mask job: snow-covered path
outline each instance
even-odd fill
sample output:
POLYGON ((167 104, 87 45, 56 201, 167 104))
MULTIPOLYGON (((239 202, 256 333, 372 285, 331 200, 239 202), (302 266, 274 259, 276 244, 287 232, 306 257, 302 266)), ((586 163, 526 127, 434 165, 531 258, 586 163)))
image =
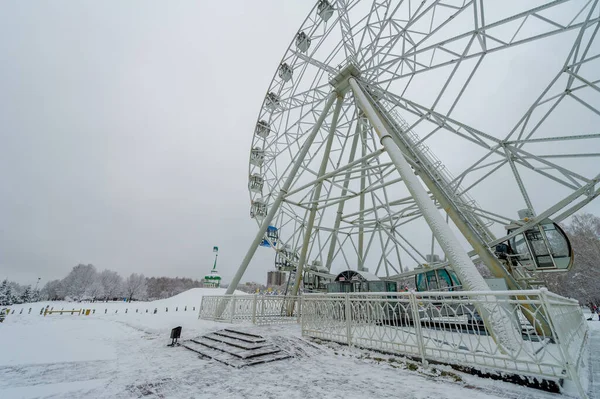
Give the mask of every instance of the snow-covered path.
MULTIPOLYGON (((119 314, 90 316, 53 315, 44 317, 37 315, 11 315, 0 327, 0 398, 181 398, 398 398, 537 398, 544 399, 565 397, 503 382, 484 379, 440 368, 410 370, 415 365, 402 359, 330 343, 321 344, 302 339, 298 325, 264 326, 236 325, 237 328, 267 336, 295 356, 291 359, 239 369, 235 369, 213 361, 199 359, 194 353, 181 348, 166 348, 170 329, 178 325, 183 326, 183 339, 190 338, 231 325, 199 320, 194 312, 152 314, 119 312, 119 314)), ((600 321, 589 321, 592 331, 592 352, 598 353, 600 342, 600 321)), ((599 392, 600 365, 597 361, 589 366, 595 377, 591 388, 599 392)))
POLYGON ((593 319, 595 320, 587 322, 590 328, 589 360, 590 364, 590 386, 588 390, 591 394, 589 399, 600 399, 600 320, 593 319))

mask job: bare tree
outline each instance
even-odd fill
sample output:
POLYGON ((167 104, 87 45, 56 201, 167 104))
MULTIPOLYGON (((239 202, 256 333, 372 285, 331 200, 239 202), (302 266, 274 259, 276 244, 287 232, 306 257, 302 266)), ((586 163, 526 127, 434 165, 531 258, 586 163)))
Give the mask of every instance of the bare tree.
POLYGON ((133 273, 125 280, 124 289, 129 302, 133 299, 144 299, 146 292, 146 278, 143 274, 139 274, 133 273))

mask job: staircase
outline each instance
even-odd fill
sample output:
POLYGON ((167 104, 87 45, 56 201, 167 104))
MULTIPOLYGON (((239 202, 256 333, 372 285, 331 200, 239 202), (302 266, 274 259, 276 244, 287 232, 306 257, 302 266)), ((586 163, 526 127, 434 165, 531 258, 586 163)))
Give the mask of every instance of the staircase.
POLYGON ((237 368, 286 359, 291 357, 290 355, 262 337, 257 335, 231 329, 224 329, 203 336, 186 341, 181 343, 181 346, 198 354, 202 358, 212 359, 233 367, 237 368))

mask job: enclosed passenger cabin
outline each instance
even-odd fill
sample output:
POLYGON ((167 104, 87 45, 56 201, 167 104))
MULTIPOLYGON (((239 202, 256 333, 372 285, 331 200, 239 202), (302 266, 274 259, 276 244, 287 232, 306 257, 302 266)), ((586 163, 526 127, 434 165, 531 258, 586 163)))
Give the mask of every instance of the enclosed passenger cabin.
POLYGON ((256 173, 249 176, 249 181, 248 186, 250 191, 258 193, 262 193, 262 190, 264 185, 264 181, 263 177, 256 173))
POLYGON ((321 0, 318 5, 317 8, 317 14, 326 22, 330 19, 333 14, 334 10, 333 6, 326 0, 321 0))
POLYGON ((311 42, 311 39, 303 32, 299 32, 296 37, 296 39, 295 43, 297 48, 302 52, 306 52, 310 46, 311 42))
POLYGON ((286 63, 284 63, 280 65, 279 69, 278 74, 281 79, 286 82, 290 80, 292 78, 293 72, 292 68, 286 63))
POLYGON ((256 147, 251 150, 250 159, 250 163, 253 165, 258 166, 262 166, 264 159, 265 154, 263 150, 257 147, 256 147))
MULTIPOLYGON (((531 271, 558 272, 570 270, 573 264, 574 256, 568 237, 558 224, 547 218, 538 225, 518 234, 509 240, 506 255, 500 252, 500 256, 504 255, 514 259, 527 269, 531 271)), ((519 228, 520 224, 506 226, 509 234, 519 228)), ((522 223, 526 223, 528 218, 525 216, 522 223)), ((496 247, 497 252, 503 249, 496 247)), ((520 216, 524 214, 520 211, 520 216)))
POLYGON ((299 259, 298 253, 293 251, 287 243, 284 247, 278 250, 275 257, 275 268, 280 271, 290 272, 295 271, 298 263, 299 259))
MULTIPOLYGON (((567 271, 571 269, 573 262, 573 252, 569 241, 565 233, 558 224, 551 222, 547 222, 518 234, 509 240, 510 248, 516 255, 516 259, 525 267, 530 270, 545 271, 567 271)), ((517 228, 508 230, 509 234, 517 228)))
POLYGON ((265 202, 259 199, 257 200, 253 200, 251 203, 251 207, 250 214, 251 218, 255 218, 258 220, 263 220, 267 213, 267 206, 265 202))
POLYGON ((417 291, 454 291, 463 289, 461 283, 454 271, 446 268, 440 268, 442 269, 430 270, 423 269, 423 273, 415 275, 415 284, 417 291))
POLYGON ((264 120, 260 120, 257 124, 255 128, 255 134, 260 137, 264 138, 268 137, 268 136, 270 132, 270 126, 268 122, 264 120))
POLYGON ((368 292, 397 292, 397 283, 394 281, 386 281, 371 273, 363 271, 347 270, 338 274, 332 283, 327 284, 327 292, 330 293, 368 292))
POLYGON ((331 282, 332 279, 328 269, 322 265, 321 261, 315 260, 310 265, 306 265, 304 269, 303 282, 303 287, 306 292, 325 292, 327 289, 327 284, 331 282))
POLYGON ((260 245, 264 247, 267 247, 276 246, 279 237, 278 228, 274 226, 268 226, 263 239, 260 245))
POLYGON ((272 92, 269 92, 266 97, 265 100, 265 106, 269 109, 274 110, 278 108, 280 103, 280 97, 276 94, 272 92))

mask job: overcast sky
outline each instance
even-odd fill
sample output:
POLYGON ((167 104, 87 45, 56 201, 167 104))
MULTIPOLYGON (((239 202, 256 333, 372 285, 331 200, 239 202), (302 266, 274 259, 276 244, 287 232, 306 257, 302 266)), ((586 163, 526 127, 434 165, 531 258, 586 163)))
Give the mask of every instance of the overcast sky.
MULTIPOLYGON (((249 218, 248 157, 257 116, 274 73, 286 49, 314 3, 300 0, 206 1, 73 1, 3 2, 0 14, 0 245, 0 277, 27 284, 64 277, 77 263, 94 264, 99 270, 112 269, 124 275, 135 272, 151 276, 177 276, 201 279, 212 267, 214 246, 220 246, 219 269, 225 281, 230 281, 256 232, 256 222, 249 218)), ((515 72, 525 81, 517 98, 512 87, 505 87, 509 94, 496 93, 487 100, 467 103, 466 114, 478 114, 496 128, 500 120, 490 118, 487 112, 523 100, 523 94, 537 96, 526 84, 545 69, 543 60, 534 68, 538 55, 533 51, 518 65, 508 58, 486 78, 502 88, 505 71, 515 72), (476 104, 483 108, 473 113, 476 104)), ((260 247, 243 280, 266 282, 266 272, 273 268, 273 251, 260 247)), ((447 165, 459 161, 443 142, 437 142, 446 154, 438 154, 447 165)), ((596 202, 585 210, 600 212, 596 202)))
MULTIPOLYGON (((100 269, 110 268, 124 275, 135 271, 150 276, 168 275, 201 278, 213 264, 212 246, 220 246, 219 269, 227 281, 231 279, 256 230, 256 224, 249 216, 249 197, 247 189, 248 157, 254 126, 262 100, 283 53, 312 6, 311 2, 270 0, 217 2, 179 1, 100 1, 16 2, 3 2, 0 14, 0 260, 0 277, 26 283, 64 277, 76 263, 91 263, 100 269)), ((245 277, 250 280, 266 280, 266 271, 272 268, 273 252, 260 250, 245 277)))

